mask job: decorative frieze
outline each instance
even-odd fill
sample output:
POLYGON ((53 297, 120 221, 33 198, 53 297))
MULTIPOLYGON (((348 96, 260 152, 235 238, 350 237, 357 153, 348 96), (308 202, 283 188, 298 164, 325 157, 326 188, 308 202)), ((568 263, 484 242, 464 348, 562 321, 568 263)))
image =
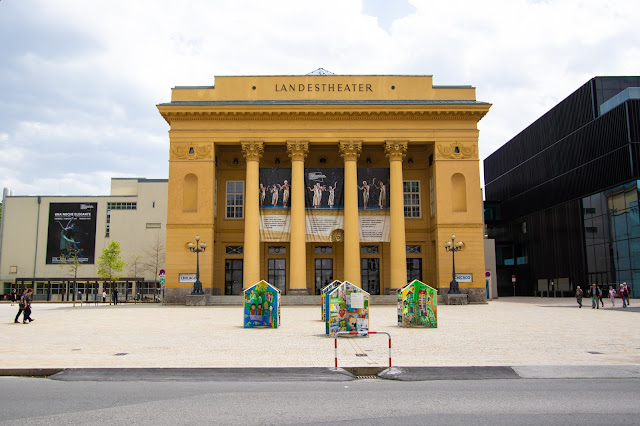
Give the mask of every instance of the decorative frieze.
POLYGON ((287 151, 292 161, 304 161, 308 153, 309 147, 309 141, 287 141, 287 151))
POLYGON ((263 142, 252 141, 248 142, 241 142, 241 147, 243 154, 247 161, 259 161, 262 155, 264 149, 263 146, 263 142))
POLYGON ((436 143, 436 159, 478 159, 478 148, 477 143, 465 143, 456 142, 452 143, 436 143))
POLYGON ((340 141, 339 146, 340 153, 345 160, 350 160, 357 161, 362 149, 362 141, 340 141))
POLYGON ((175 145, 171 147, 170 154, 170 159, 175 160, 212 160, 212 145, 204 144, 200 144, 198 145, 175 145))
POLYGON ((408 145, 408 141, 385 141, 385 152, 390 161, 402 161, 407 151, 408 145))

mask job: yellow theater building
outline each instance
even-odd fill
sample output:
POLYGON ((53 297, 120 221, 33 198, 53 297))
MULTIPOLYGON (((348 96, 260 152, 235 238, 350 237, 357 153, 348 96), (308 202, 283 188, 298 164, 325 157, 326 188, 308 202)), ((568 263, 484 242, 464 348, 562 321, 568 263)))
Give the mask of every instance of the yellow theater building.
POLYGON ((482 203, 478 150, 478 123, 492 105, 477 101, 472 86, 434 86, 432 76, 381 75, 337 75, 321 70, 303 76, 216 76, 214 86, 174 87, 170 102, 156 106, 170 127, 165 302, 183 304, 194 288, 196 256, 189 247, 197 235, 206 248, 198 255, 200 280, 205 295, 233 295, 263 279, 280 289, 284 295, 314 295, 331 280, 348 280, 372 294, 389 294, 416 278, 447 294, 452 276, 452 255, 444 248, 452 234, 465 245, 455 256, 455 269, 461 291, 472 301, 486 301, 482 203))

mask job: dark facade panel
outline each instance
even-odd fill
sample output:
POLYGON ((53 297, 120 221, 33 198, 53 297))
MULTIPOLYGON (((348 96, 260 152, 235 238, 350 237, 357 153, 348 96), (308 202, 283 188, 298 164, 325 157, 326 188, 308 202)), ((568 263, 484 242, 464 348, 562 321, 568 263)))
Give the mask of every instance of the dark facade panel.
MULTIPOLYGON (((522 193, 535 190, 536 188, 588 164, 599 161, 603 157, 616 150, 627 149, 628 137, 625 106, 621 105, 609 113, 561 140, 552 146, 529 159, 499 178, 485 185, 486 198, 493 201, 500 200, 508 203, 511 198, 519 197, 522 193)), ((618 164, 615 168, 625 168, 629 173, 627 177, 632 176, 631 164, 630 159, 626 159, 624 164, 618 164)), ((575 186, 579 189, 583 180, 591 178, 578 176, 578 181, 575 186)), ((577 198, 585 193, 571 190, 577 198)), ((536 205, 531 205, 532 211, 537 210, 536 205)))
POLYGON ((569 96, 559 104, 529 126, 494 153, 485 159, 485 182, 490 182, 538 153, 594 119, 594 112, 591 82, 588 82, 569 96))

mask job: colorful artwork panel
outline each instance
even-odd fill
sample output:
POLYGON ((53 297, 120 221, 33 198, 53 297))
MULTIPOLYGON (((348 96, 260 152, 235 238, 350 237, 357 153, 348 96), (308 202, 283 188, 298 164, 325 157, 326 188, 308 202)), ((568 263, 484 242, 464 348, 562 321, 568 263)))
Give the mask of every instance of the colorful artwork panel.
POLYGON ((249 288, 244 291, 244 318, 243 323, 245 328, 263 327, 268 328, 277 328, 280 323, 280 290, 264 281, 260 282, 249 288))
POLYGON ((398 290, 398 325, 402 327, 409 327, 418 326, 430 328, 437 328, 437 290, 417 280, 415 280, 403 288, 398 290))

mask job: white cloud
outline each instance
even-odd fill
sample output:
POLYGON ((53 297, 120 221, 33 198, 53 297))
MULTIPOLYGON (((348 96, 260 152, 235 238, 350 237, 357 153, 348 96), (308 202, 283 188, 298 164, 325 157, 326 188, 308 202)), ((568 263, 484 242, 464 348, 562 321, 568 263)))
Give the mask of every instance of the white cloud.
POLYGON ((480 156, 484 158, 595 75, 637 75, 640 68, 640 40, 635 17, 640 15, 640 5, 633 1, 595 2, 562 0, 546 1, 447 1, 410 0, 387 10, 379 0, 329 0, 321 2, 237 0, 233 2, 196 0, 180 3, 158 0, 94 2, 34 0, 30 2, 0 1, 0 39, 13 41, 0 46, 0 186, 12 186, 17 193, 107 194, 111 176, 139 176, 167 178, 168 127, 155 108, 155 104, 168 101, 173 85, 212 85, 215 75, 278 74, 303 74, 321 67, 339 74, 433 74, 435 84, 475 85, 478 99, 494 105, 480 124, 480 156))

